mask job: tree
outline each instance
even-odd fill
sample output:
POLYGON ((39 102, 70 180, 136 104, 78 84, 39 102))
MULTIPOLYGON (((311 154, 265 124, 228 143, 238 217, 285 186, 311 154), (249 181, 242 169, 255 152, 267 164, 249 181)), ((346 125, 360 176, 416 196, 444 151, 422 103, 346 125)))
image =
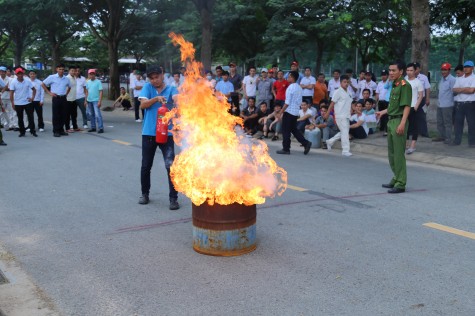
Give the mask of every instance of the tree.
POLYGON ((431 17, 432 23, 451 32, 460 32, 459 52, 458 57, 458 63, 462 64, 464 59, 465 51, 472 33, 475 31, 475 8, 472 1, 468 0, 438 0, 433 3, 431 17))
POLYGON ((421 66, 421 70, 427 72, 428 70, 429 55, 430 43, 430 28, 429 21, 430 13, 429 0, 411 0, 412 24, 412 53, 411 60, 419 62, 421 66))
POLYGON ((15 65, 21 65, 23 53, 27 45, 31 40, 31 32, 33 27, 31 9, 22 2, 14 0, 4 0, 0 3, 2 4, 0 11, 0 27, 4 33, 14 45, 14 55, 15 65))
POLYGON ((201 61, 205 69, 210 69, 211 67, 212 38, 213 30, 213 26, 212 15, 213 7, 215 3, 215 0, 192 0, 198 11, 200 15, 201 19, 202 40, 201 43, 201 61))
POLYGON ((88 26, 94 36, 98 39, 100 43, 107 47, 109 62, 109 68, 110 84, 109 99, 114 100, 119 94, 119 88, 120 84, 119 77, 118 59, 119 45, 125 38, 136 35, 139 29, 141 14, 140 9, 150 5, 147 1, 121 0, 99 0, 93 1, 81 0, 76 2, 77 8, 74 10, 79 16, 88 26))

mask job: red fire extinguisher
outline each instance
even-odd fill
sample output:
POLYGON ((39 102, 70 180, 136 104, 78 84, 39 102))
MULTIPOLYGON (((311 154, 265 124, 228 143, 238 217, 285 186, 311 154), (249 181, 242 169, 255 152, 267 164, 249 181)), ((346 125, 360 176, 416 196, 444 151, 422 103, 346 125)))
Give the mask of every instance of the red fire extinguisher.
POLYGON ((157 120, 156 127, 156 142, 158 143, 162 143, 162 144, 167 142, 168 134, 168 120, 167 122, 163 122, 163 118, 168 111, 168 109, 165 104, 164 102, 161 107, 158 110, 157 120))

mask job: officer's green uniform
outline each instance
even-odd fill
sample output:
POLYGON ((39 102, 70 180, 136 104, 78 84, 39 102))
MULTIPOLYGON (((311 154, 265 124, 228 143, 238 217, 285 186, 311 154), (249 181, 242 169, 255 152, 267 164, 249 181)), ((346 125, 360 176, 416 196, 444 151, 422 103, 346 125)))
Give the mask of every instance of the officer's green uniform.
POLYGON ((396 188, 405 189, 407 178, 406 168, 405 149, 408 127, 408 123, 406 120, 405 130, 403 135, 398 135, 396 132, 397 128, 401 122, 403 115, 404 108, 407 106, 411 107, 412 93, 411 85, 402 76, 393 82, 387 113, 388 117, 388 122, 387 126, 388 132, 388 155, 390 166, 394 175, 390 183, 392 185, 396 188))

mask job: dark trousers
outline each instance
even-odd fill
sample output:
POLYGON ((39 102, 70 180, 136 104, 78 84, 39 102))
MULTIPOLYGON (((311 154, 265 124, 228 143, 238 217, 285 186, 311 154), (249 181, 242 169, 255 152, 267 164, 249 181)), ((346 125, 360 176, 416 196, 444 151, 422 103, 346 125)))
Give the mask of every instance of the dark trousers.
POLYGON ((169 196, 170 200, 178 198, 178 194, 173 185, 170 175, 170 168, 175 158, 173 137, 169 136, 166 144, 160 144, 156 143, 155 136, 148 136, 142 135, 142 155, 141 178, 141 186, 142 194, 149 194, 151 183, 150 176, 157 147, 159 147, 162 153, 166 168, 168 177, 169 191, 169 196))
POLYGON ((297 127, 297 122, 298 116, 294 116, 287 112, 283 112, 282 125, 283 147, 283 151, 290 151, 291 140, 290 138, 292 133, 296 139, 303 145, 307 145, 308 141, 304 137, 297 127))
POLYGON ((307 119, 303 121, 297 121, 297 128, 303 135, 305 131, 305 126, 308 125, 309 125, 310 121, 307 119))
POLYGON ((88 117, 87 116, 86 106, 84 104, 85 98, 81 98, 76 100, 76 103, 80 110, 82 115, 83 121, 83 125, 86 126, 87 126, 88 117))
MULTIPOLYGON (((356 128, 350 128, 349 130, 349 134, 353 136, 356 139, 363 139, 367 138, 367 136, 366 131, 365 131, 363 126, 360 126, 356 128)), ((357 123, 358 122, 352 121, 350 121, 350 125, 357 123)))
POLYGON ((413 141, 417 141, 418 139, 419 132, 418 125, 419 121, 417 120, 419 112, 423 111, 421 106, 420 105, 417 111, 412 107, 411 107, 408 119, 409 124, 407 136, 408 141, 411 137, 413 141))
MULTIPOLYGON (((380 125, 379 127, 380 131, 387 132, 388 115, 382 115, 380 119, 380 125)), ((386 101, 379 101, 378 104, 378 111, 380 111, 384 110, 388 108, 388 102, 386 101)))
POLYGON ((52 113, 53 129, 53 133, 57 133, 64 132, 64 122, 66 121, 67 117, 67 113, 68 105, 67 103, 66 96, 57 96, 52 98, 52 113))
POLYGON ((468 130, 468 145, 475 145, 475 102, 455 102, 454 133, 454 144, 461 144, 462 136, 464 127, 464 123, 465 119, 467 120, 468 130))
POLYGON ((231 92, 230 96, 231 100, 231 103, 235 105, 235 106, 239 108, 239 94, 236 92, 231 92))
POLYGON ((429 137, 427 123, 426 118, 426 114, 423 110, 423 107, 426 103, 426 97, 424 97, 421 102, 418 110, 416 113, 417 126, 418 130, 418 134, 419 134, 424 137, 429 137))
POLYGON ((30 129, 30 133, 34 133, 35 131, 35 126, 33 113, 34 111, 32 103, 30 103, 26 105, 15 105, 15 110, 17 114, 18 118, 18 122, 19 126, 20 134, 25 134, 26 130, 26 128, 24 122, 24 113, 26 112, 28 120, 28 126, 30 129))
MULTIPOLYGON (((40 129, 44 129, 43 112, 43 106, 40 105, 40 101, 33 101, 32 104, 34 111, 36 114, 38 118, 38 128, 40 129)), ((30 129, 31 131, 31 127, 29 127, 30 129)))
MULTIPOLYGON (((134 101, 135 118, 136 120, 140 119, 139 111, 140 109, 140 102, 137 96, 136 98, 135 96, 134 101)), ((142 114, 142 120, 144 117, 144 111, 143 109, 141 110, 142 114)))
POLYGON ((77 120, 77 102, 75 101, 67 101, 67 117, 65 123, 65 127, 68 131, 70 128, 70 124, 72 121, 72 128, 74 129, 78 129, 77 120))

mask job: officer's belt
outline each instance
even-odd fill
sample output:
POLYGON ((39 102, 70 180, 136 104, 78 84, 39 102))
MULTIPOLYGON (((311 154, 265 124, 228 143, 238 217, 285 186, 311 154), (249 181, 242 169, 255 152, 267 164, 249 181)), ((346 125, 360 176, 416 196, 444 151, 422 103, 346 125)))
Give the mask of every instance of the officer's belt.
POLYGON ((402 115, 393 115, 395 116, 388 115, 388 120, 397 119, 397 118, 401 118, 404 116, 402 115))

